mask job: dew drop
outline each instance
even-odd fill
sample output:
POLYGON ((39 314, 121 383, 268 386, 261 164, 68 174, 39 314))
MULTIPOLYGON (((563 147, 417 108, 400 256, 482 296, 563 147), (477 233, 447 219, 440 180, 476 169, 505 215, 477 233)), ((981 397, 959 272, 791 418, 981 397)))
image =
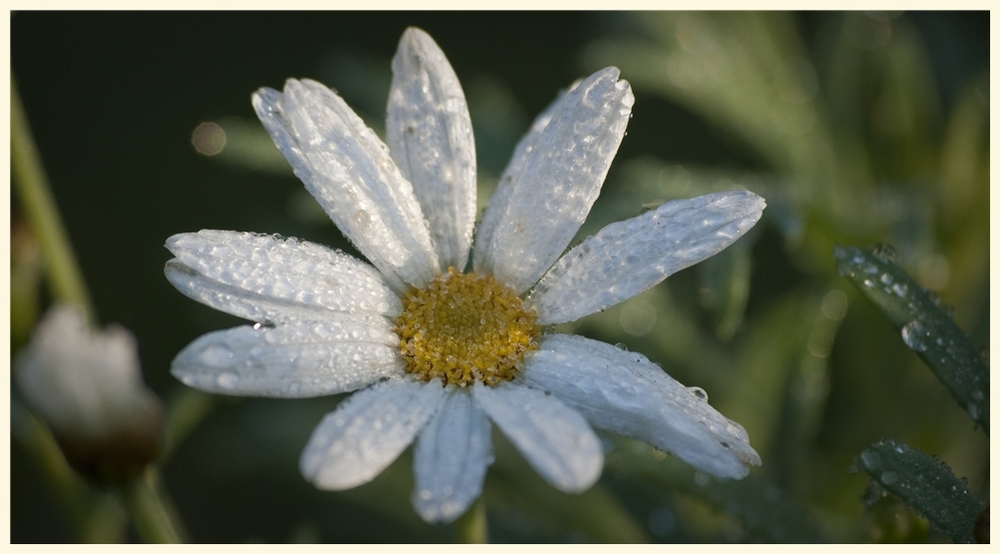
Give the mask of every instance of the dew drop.
POLYGON ((978 390, 974 390, 971 394, 972 399, 978 402, 983 400, 984 398, 984 393, 980 390, 976 389, 978 390))
POLYGON ((895 484, 898 480, 898 475, 893 471, 886 471, 881 474, 880 480, 883 484, 889 486, 895 484))
POLYGON ((903 340, 906 345, 915 351, 920 352, 926 351, 927 346, 924 342, 929 333, 923 323, 918 318, 904 325, 900 332, 903 340))
POLYGON ((974 403, 969 403, 967 406, 967 411, 969 415, 973 420, 977 420, 979 416, 979 408, 978 404, 974 403))
POLYGON ((235 389, 239 382, 239 377, 237 374, 230 372, 222 372, 217 378, 217 383, 222 389, 231 390, 235 389))
POLYGON ((892 277, 889 273, 885 273, 880 276, 880 280, 883 284, 890 285, 894 282, 893 281, 892 277))
POLYGON ((706 391, 699 387, 688 387, 687 389, 689 393, 696 397, 698 399, 707 402, 708 398, 706 391))
POLYGON ((879 243, 872 247, 871 252, 874 256, 887 263, 898 264, 899 262, 899 255, 894 247, 885 243, 879 243))
POLYGON ((864 286, 869 288, 873 287, 875 283, 873 280, 867 278, 863 280, 863 282, 864 286))
POLYGON ((199 361, 206 366, 211 367, 226 367, 230 365, 233 354, 231 350, 225 346, 220 344, 216 344, 208 347, 198 357, 199 361))
POLYGON ((892 290, 896 295, 900 297, 904 297, 907 292, 908 288, 906 284, 900 283, 896 283, 892 285, 892 290))
POLYGON ((881 456, 875 450, 866 450, 861 453, 860 457, 867 470, 876 470, 880 468, 882 463, 881 456))
POLYGON ((420 492, 420 498, 423 500, 430 500, 433 496, 433 495, 432 491, 426 489, 421 491, 420 492))

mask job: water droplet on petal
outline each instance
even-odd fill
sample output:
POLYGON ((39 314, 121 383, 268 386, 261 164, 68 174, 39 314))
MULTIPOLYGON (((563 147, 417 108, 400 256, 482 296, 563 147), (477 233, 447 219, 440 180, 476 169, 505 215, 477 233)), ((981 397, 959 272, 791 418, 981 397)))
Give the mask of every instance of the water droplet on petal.
POLYGON ((704 401, 708 401, 708 396, 706 392, 703 388, 697 387, 687 387, 688 392, 700 400, 704 401))
POLYGON ((226 367, 230 365, 233 357, 232 351, 228 348, 220 344, 208 346, 198 357, 198 361, 208 367, 226 367))
POLYGON ((236 374, 231 372, 222 372, 217 378, 217 383, 222 389, 231 390, 235 389, 239 382, 240 377, 236 374))

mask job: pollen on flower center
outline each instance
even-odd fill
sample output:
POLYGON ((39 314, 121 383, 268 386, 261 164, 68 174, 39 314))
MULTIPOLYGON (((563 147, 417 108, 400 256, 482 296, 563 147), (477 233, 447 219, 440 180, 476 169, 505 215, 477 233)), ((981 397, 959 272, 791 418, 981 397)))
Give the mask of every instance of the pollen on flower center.
POLYGON ((445 383, 464 387, 479 381, 492 386, 504 380, 511 380, 522 365, 522 357, 528 351, 537 349, 536 339, 540 333, 535 314, 510 288, 496 281, 491 274, 457 273, 450 267, 448 272, 441 274, 424 288, 410 290, 404 301, 404 309, 397 321, 396 332, 400 338, 400 350, 406 362, 406 372, 424 381, 439 378, 445 383))

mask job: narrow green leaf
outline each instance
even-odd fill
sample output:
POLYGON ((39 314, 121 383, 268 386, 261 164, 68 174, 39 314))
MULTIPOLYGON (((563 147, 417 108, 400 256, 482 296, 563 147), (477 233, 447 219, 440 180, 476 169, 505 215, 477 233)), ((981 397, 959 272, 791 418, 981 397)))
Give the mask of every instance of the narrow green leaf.
POLYGON ((890 246, 880 245, 868 252, 852 247, 834 249, 839 273, 848 278, 867 299, 876 305, 895 327, 900 330, 903 341, 926 363, 955 399, 982 428, 985 432, 989 432, 989 372, 976 347, 932 297, 925 291, 897 264, 895 253, 890 246))
POLYGON ((897 444, 890 440, 878 442, 861 452, 857 460, 857 467, 868 474, 887 490, 905 502, 929 521, 935 527, 950 535, 955 542, 969 543, 976 542, 973 533, 976 519, 986 506, 970 492, 965 481, 957 478, 946 464, 902 443, 897 444))

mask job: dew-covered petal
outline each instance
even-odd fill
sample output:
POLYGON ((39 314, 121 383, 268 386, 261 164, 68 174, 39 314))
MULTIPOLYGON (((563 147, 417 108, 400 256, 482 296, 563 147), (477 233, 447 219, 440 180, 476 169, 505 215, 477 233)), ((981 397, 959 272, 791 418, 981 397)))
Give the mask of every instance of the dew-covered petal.
POLYGON ((645 291, 670 275, 716 254, 737 240, 760 219, 766 201, 750 191, 738 190, 670 202, 634 218, 610 224, 566 253, 539 282, 528 297, 538 313, 538 323, 545 325, 568 322, 604 309, 645 291))
POLYGON ((502 383, 494 388, 476 382, 473 388, 474 398, 486 413, 542 477, 559 490, 572 493, 585 491, 599 478, 603 465, 603 453, 599 439, 582 416, 556 398, 541 391, 511 383, 502 383))
POLYGON ((416 511, 426 522, 450 522, 466 511, 475 499, 481 494, 487 467, 492 461, 492 452, 489 421, 467 390, 448 387, 450 391, 442 407, 419 436, 414 451, 414 472, 416 484, 412 499, 416 511))
POLYGON ((538 138, 526 158, 518 180, 514 184, 506 208, 488 245, 476 245, 484 249, 478 271, 492 273, 520 293, 532 286, 561 254, 583 222, 597 196, 623 137, 634 99, 628 81, 620 80, 618 68, 607 68, 590 76, 568 94, 538 138))
POLYGON ((172 364, 171 373, 187 385, 205 391, 230 395, 292 398, 317 396, 352 391, 387 377, 403 375, 404 362, 398 352, 398 340, 386 318, 371 314, 332 313, 327 319, 320 321, 295 321, 272 328, 264 326, 244 326, 208 333, 195 340, 176 356, 172 364))
POLYGON ((167 262, 165 272, 169 281, 184 294, 215 309, 259 322, 285 322, 295 318, 321 319, 331 312, 368 312, 391 316, 399 315, 402 308, 399 298, 388 286, 375 268, 352 257, 317 244, 275 236, 229 231, 204 230, 199 232, 174 235, 167 240, 166 246, 177 258, 167 262))
POLYGON ((539 350, 531 354, 518 378, 530 386, 551 392, 567 405, 583 414, 595 427, 641 440, 675 455, 697 469, 721 478, 742 478, 749 473, 744 464, 760 465, 760 458, 750 445, 747 433, 740 425, 726 418, 709 405, 703 391, 683 386, 642 355, 622 350, 611 345, 578 336, 557 334, 544 337, 539 350))
POLYGON ((392 62, 393 78, 387 108, 386 141, 393 159, 412 186, 425 218, 443 271, 452 266, 461 272, 466 267, 476 212, 476 154, 471 121, 465 97, 457 77, 442 51, 426 32, 412 27, 404 32, 392 62))
MULTIPOLYGON (((488 259, 492 259, 491 245, 498 225, 506 212, 516 182, 520 179, 527 156, 533 151, 542 132, 562 105, 568 91, 560 91, 556 99, 536 117, 526 135, 519 141, 484 210, 482 219, 476 229, 475 246, 473 253, 473 266, 478 271, 482 268, 488 259)), ((581 81, 577 81, 569 89, 575 88, 581 81)))
POLYGON ((300 459, 300 470, 306 478, 319 488, 327 490, 344 490, 363 484, 371 480, 392 463, 412 441, 443 402, 446 390, 437 382, 422 383, 404 379, 392 379, 355 393, 324 418, 314 431, 300 459))
POLYGON ((396 290, 406 290, 404 282, 420 287, 438 273, 438 263, 424 219, 411 186, 393 162, 385 145, 346 104, 341 98, 324 86, 314 81, 289 79, 282 94, 272 89, 260 89, 253 96, 254 108, 268 132, 297 175, 344 234, 386 277, 396 290))

